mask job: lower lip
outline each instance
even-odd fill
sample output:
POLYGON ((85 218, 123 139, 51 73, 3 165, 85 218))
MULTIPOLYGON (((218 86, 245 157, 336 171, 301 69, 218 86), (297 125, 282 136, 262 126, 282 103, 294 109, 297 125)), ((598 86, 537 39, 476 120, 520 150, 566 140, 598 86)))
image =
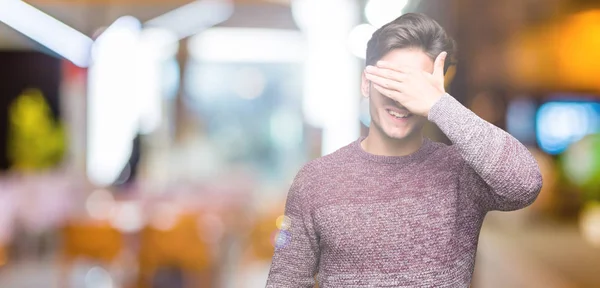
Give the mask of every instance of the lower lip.
POLYGON ((407 116, 409 117, 402 118, 398 118, 394 116, 393 116, 386 111, 386 114, 394 121, 400 123, 404 123, 408 121, 410 118, 411 120, 412 115, 407 116))

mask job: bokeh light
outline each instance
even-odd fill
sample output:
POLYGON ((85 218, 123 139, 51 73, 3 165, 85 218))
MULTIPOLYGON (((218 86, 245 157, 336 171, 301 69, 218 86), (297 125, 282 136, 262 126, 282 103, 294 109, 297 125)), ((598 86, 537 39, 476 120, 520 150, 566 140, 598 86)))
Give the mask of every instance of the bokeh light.
POLYGON ((586 135, 584 138, 571 145, 563 155, 563 167, 567 178, 584 191, 590 194, 586 196, 600 199, 600 134, 586 135))
POLYGON ((409 0, 369 0, 365 7, 365 15, 368 21, 374 26, 378 28, 393 20, 402 15, 404 10, 409 2, 409 0))
POLYGON ((376 31, 377 28, 369 24, 362 24, 355 26, 349 34, 348 39, 348 46, 351 53, 357 57, 364 59, 366 58, 366 54, 368 41, 372 38, 372 34, 376 31))
POLYGON ((588 102, 549 102, 542 105, 537 112, 537 129, 536 131, 538 143, 541 149, 550 154, 558 154, 562 152, 572 143, 582 138, 588 134, 600 132, 600 103, 588 102))
POLYGON ((99 220, 105 220, 109 219, 115 208, 115 201, 113 195, 107 190, 103 189, 99 189, 92 192, 87 198, 85 206, 88 213, 91 218, 99 220))
POLYGON ((292 236, 290 231, 284 230, 279 230, 275 232, 274 231, 272 238, 272 242, 273 246, 277 249, 285 248, 290 242, 292 236))
POLYGON ((583 238, 589 243, 596 247, 600 247, 600 202, 590 202, 585 205, 580 215, 580 227, 583 238))
POLYGON ((288 230, 291 226, 291 218, 287 217, 289 216, 281 215, 276 220, 276 225, 277 229, 282 230, 288 230))

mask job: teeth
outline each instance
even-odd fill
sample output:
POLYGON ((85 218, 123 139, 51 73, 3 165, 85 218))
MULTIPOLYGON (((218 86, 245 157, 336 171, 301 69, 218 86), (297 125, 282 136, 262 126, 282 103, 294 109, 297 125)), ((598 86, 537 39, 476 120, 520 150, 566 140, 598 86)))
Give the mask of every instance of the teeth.
POLYGON ((400 114, 394 111, 388 110, 387 110, 389 114, 397 118, 406 118, 411 114, 400 114))

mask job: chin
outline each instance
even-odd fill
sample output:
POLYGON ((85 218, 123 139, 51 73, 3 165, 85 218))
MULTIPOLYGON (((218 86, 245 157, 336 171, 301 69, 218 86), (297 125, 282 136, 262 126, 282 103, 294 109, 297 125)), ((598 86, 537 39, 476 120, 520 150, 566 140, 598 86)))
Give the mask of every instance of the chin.
POLYGON ((404 129, 393 128, 391 129, 385 129, 384 127, 384 134, 388 137, 392 139, 399 140, 403 140, 411 137, 414 133, 413 129, 408 130, 404 129))
POLYGON ((383 134, 392 139, 398 140, 402 140, 414 137, 423 125, 421 117, 414 115, 401 121, 397 121, 385 118, 386 114, 382 115, 383 117, 378 120, 379 127, 383 133, 383 134))

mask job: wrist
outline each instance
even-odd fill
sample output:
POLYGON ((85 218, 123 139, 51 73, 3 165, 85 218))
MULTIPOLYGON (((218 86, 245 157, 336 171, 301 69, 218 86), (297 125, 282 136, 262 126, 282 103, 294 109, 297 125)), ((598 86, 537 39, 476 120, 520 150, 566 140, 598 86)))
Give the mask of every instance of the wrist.
POLYGON ((422 116, 428 117, 429 115, 429 113, 432 109, 442 98, 446 93, 447 92, 442 91, 442 93, 438 93, 438 94, 430 98, 431 99, 429 102, 428 108, 424 115, 422 116))

